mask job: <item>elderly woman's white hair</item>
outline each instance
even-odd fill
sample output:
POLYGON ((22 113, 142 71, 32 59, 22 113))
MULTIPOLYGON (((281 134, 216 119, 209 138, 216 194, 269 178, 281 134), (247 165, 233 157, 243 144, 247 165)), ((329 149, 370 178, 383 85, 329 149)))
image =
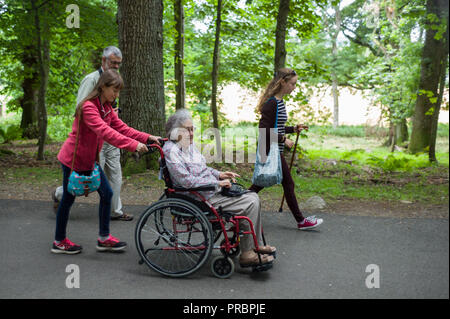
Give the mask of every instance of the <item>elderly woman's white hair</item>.
POLYGON ((187 109, 183 108, 178 110, 172 115, 169 117, 165 125, 166 135, 169 140, 178 140, 178 129, 182 126, 184 122, 188 120, 192 121, 192 117, 190 113, 187 109))

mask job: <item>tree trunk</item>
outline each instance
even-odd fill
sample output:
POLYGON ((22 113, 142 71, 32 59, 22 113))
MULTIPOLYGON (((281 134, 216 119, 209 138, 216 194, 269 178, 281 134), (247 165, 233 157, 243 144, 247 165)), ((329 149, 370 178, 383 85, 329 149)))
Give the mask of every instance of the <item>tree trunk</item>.
POLYGON ((22 86, 23 96, 19 101, 22 111, 21 125, 20 126, 23 130, 23 138, 37 138, 37 135, 32 133, 36 131, 37 117, 37 108, 38 100, 39 82, 38 59, 36 49, 28 45, 24 50, 22 57, 22 64, 24 68, 24 79, 21 86, 22 86))
MULTIPOLYGON (((429 148, 432 135, 432 130, 433 114, 440 106, 437 105, 438 95, 438 89, 442 66, 446 57, 447 45, 445 36, 440 39, 435 38, 437 32, 436 28, 432 28, 433 23, 427 19, 427 24, 425 42, 422 53, 421 72, 419 87, 419 93, 416 101, 411 138, 409 147, 409 151, 414 154, 425 151, 429 148)), ((436 24, 440 24, 443 19, 447 20, 448 16, 448 0, 428 0, 426 5, 427 9, 427 16, 434 14, 440 19, 436 24)))
POLYGON ((397 141, 398 137, 397 132, 397 124, 392 124, 392 135, 390 148, 390 152, 394 152, 395 150, 395 146, 396 146, 398 142, 397 141))
POLYGON ((334 65, 332 72, 331 77, 332 75, 332 82, 333 108, 333 127, 335 128, 339 126, 339 101, 338 82, 336 72, 334 68, 336 66, 337 58, 337 38, 340 31, 341 19, 339 5, 334 6, 335 12, 335 28, 334 33, 332 37, 332 53, 334 65))
POLYGON ((39 80, 38 102, 37 107, 39 137, 38 140, 38 147, 37 160, 44 160, 44 149, 47 132, 47 123, 46 98, 46 92, 48 84, 50 54, 49 50, 50 46, 49 39, 49 27, 45 16, 47 11, 46 6, 42 6, 43 15, 44 19, 42 19, 42 31, 40 21, 39 10, 36 5, 36 1, 32 0, 31 4, 34 11, 35 19, 34 19, 36 31, 36 38, 38 49, 39 80))
POLYGON ((387 141, 383 143, 383 146, 390 147, 391 147, 391 152, 395 151, 395 146, 407 141, 408 141, 409 137, 408 128, 406 119, 402 119, 398 122, 394 123, 392 119, 390 119, 389 126, 389 135, 387 141))
POLYGON ((214 48, 213 57, 212 82, 211 105, 211 109, 213 117, 213 127, 215 128, 216 154, 222 154, 221 149, 221 135, 219 131, 218 113, 217 102, 218 76, 219 71, 220 49, 220 42, 221 20, 222 4, 222 0, 218 0, 217 7, 217 12, 216 27, 214 48))
POLYGON ((333 106, 333 127, 336 128, 339 126, 339 94, 337 82, 336 75, 334 71, 332 71, 332 86, 333 106))
POLYGON ((406 119, 401 119, 400 122, 393 123, 391 119, 390 124, 389 137, 388 141, 385 144, 385 146, 390 146, 392 152, 396 151, 395 150, 395 146, 400 144, 408 140, 408 129, 406 119))
POLYGON ((394 140, 395 130, 394 125, 392 121, 393 120, 389 120, 389 131, 387 140, 381 145, 384 147, 388 147, 392 146, 393 140, 394 140))
POLYGON ((275 36, 276 36, 275 43, 274 71, 275 73, 279 68, 284 68, 286 63, 286 51, 285 44, 287 28, 287 21, 290 10, 289 6, 290 4, 290 0, 279 0, 279 6, 275 36))
POLYGON ((213 56, 212 82, 211 108, 213 117, 213 128, 219 128, 218 118, 217 103, 217 98, 218 76, 219 71, 220 49, 220 40, 221 18, 222 4, 222 0, 218 0, 217 7, 217 14, 216 25, 215 40, 213 56))
POLYGON ((441 63, 440 78, 438 100, 436 104, 432 118, 431 131, 430 137, 429 158, 429 162, 437 162, 435 152, 437 133, 438 123, 440 108, 442 101, 443 97, 443 93, 445 89, 445 82, 447 70, 449 49, 448 45, 449 41, 449 27, 447 23, 447 28, 445 37, 446 41, 446 52, 444 60, 442 64, 441 63))
MULTIPOLYGON (((117 15, 119 34, 119 44, 123 57, 123 62, 120 71, 125 84, 120 96, 121 118, 128 125, 139 130, 155 135, 164 135, 165 115, 164 86, 163 59, 163 26, 162 22, 163 10, 163 4, 162 0, 149 1, 145 0, 118 0, 118 11, 117 15)), ((146 157, 146 168, 150 168, 151 164, 150 157, 146 157)), ((122 163, 127 162, 128 154, 123 152, 122 163)))
POLYGON ((408 141, 409 138, 408 127, 406 119, 401 119, 401 122, 397 123, 396 125, 396 129, 397 143, 400 144, 405 142, 408 141))
POLYGON ((174 12, 176 27, 177 35, 175 41, 175 57, 174 57, 176 89, 176 110, 180 109, 185 108, 185 89, 184 66, 184 15, 183 0, 174 0, 174 12))
MULTIPOLYGON (((22 117, 20 126, 22 130, 22 137, 27 138, 38 138, 37 127, 37 112, 39 83, 39 65, 36 38, 35 31, 30 35, 31 39, 23 42, 24 44, 22 49, 21 60, 24 78, 21 85, 23 94, 19 101, 20 106, 22 109, 22 117), (29 133, 34 132, 33 135, 29 133)), ((25 9, 24 18, 27 21, 35 21, 35 9, 25 9)), ((38 4, 34 1, 34 5, 38 4)))

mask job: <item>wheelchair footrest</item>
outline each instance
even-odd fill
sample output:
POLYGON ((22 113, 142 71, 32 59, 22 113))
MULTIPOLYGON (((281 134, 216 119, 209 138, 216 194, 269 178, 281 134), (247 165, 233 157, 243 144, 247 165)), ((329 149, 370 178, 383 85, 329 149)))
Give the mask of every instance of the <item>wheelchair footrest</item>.
POLYGON ((266 254, 274 257, 275 260, 277 255, 276 252, 276 251, 266 254))
POLYGON ((273 266, 273 262, 268 262, 270 263, 267 263, 255 266, 252 267, 252 271, 255 272, 259 272, 266 271, 272 268, 273 266))
POLYGON ((254 272, 266 271, 272 268, 273 266, 273 261, 269 262, 260 264, 252 265, 244 265, 240 264, 241 267, 244 268, 249 268, 251 267, 254 272))

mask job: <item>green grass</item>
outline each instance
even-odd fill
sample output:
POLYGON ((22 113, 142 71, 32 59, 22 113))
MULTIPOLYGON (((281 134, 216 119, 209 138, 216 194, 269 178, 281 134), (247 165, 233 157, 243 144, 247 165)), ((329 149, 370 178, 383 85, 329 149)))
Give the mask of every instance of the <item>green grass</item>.
MULTIPOLYGON (((424 182, 416 181, 399 186, 394 185, 380 184, 362 183, 355 179, 356 183, 349 182, 351 178, 315 176, 311 177, 299 176, 294 174, 293 177, 296 187, 296 193, 298 201, 304 201, 313 196, 320 196, 326 201, 333 201, 341 199, 355 199, 367 201, 404 201, 417 202, 427 204, 448 204, 449 193, 448 184, 436 185, 429 185, 424 182)), ((260 196, 272 198, 281 198, 283 191, 281 185, 276 185, 261 191, 260 196)), ((248 188, 251 184, 248 179, 242 179, 238 181, 248 188)))
MULTIPOLYGON (((296 193, 299 201, 303 201, 314 195, 321 196, 326 201, 332 201, 340 199, 356 199, 370 201, 403 201, 418 202, 426 204, 448 204, 449 200, 449 191, 448 184, 433 185, 427 183, 427 177, 431 174, 438 172, 440 168, 435 168, 430 171, 424 172, 419 176, 408 174, 400 174, 396 177, 407 181, 398 185, 386 183, 380 183, 376 184, 370 181, 368 176, 360 174, 362 172, 361 168, 348 166, 339 168, 333 166, 333 174, 325 168, 320 172, 313 168, 309 170, 302 171, 300 175, 296 174, 293 168, 293 177, 296 187, 296 193)), ((260 195, 264 197, 276 198, 282 196, 283 192, 281 185, 277 185, 263 190, 260 195)), ((251 174, 246 174, 238 181, 248 188, 251 184, 251 174)), ((387 175, 375 175, 374 178, 384 179, 387 175)), ((220 165, 215 167, 220 169, 220 165)))
MULTIPOLYGON (((316 134, 331 135, 335 136, 348 137, 372 137, 376 138, 383 137, 387 136, 389 132, 389 128, 371 126, 361 125, 342 125, 334 129, 332 126, 316 126, 314 125, 310 127, 310 132, 316 134)), ((437 137, 449 137, 449 124, 445 123, 439 123, 437 133, 437 137)), ((412 131, 412 126, 410 125, 408 126, 410 136, 412 131)))
POLYGON ((14 169, 10 169, 5 173, 4 178, 9 179, 23 183, 34 183, 45 184, 55 182, 55 180, 60 181, 62 174, 61 168, 47 167, 15 167, 14 169))
MULTIPOLYGON (((374 168, 379 168, 386 172, 397 171, 411 171, 434 166, 428 161, 428 154, 413 155, 401 152, 396 152, 392 153, 386 149, 384 150, 376 150, 368 152, 363 149, 348 150, 324 149, 312 149, 307 151, 309 159, 314 160, 321 158, 351 161, 353 165, 365 165, 374 168)), ((437 153, 436 156, 439 163, 444 166, 449 166, 449 152, 445 153, 437 153)))
POLYGON ((397 201, 404 200, 413 202, 417 202, 438 204, 444 202, 448 202, 448 185, 428 185, 421 183, 411 183, 401 186, 378 184, 373 185, 367 184, 357 184, 345 183, 345 179, 339 178, 307 178, 294 176, 294 180, 298 188, 297 192, 300 198, 306 199, 314 195, 318 195, 326 199, 331 200, 346 198, 352 198, 364 200, 385 201, 397 201))

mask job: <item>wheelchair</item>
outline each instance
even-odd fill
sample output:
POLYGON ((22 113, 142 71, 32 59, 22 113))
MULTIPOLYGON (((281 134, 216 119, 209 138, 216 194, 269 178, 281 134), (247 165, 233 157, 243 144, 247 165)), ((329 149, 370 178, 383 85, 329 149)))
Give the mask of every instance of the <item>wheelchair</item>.
MULTIPOLYGON (((215 209, 198 191, 215 191, 215 185, 198 187, 189 189, 173 186, 166 164, 164 154, 161 147, 167 139, 160 139, 161 146, 155 144, 147 145, 150 153, 157 150, 160 154, 160 170, 165 183, 165 190, 161 197, 147 208, 138 219, 135 230, 135 242, 140 259, 138 263, 145 264, 153 270, 165 276, 172 277, 182 277, 190 275, 199 270, 209 259, 212 255, 213 249, 219 250, 221 254, 213 257, 210 264, 211 271, 217 278, 228 278, 234 273, 235 267, 233 257, 239 255, 240 251, 239 245, 241 236, 252 236, 256 250, 258 252, 258 244, 251 219, 244 216, 237 216, 222 210, 221 206, 215 209), (239 227, 239 221, 249 222, 250 231, 242 231, 239 227), (182 192, 187 192, 194 195, 196 199, 186 195, 182 192)), ((257 252, 259 259, 259 264, 244 267, 251 267, 254 272, 265 271, 273 267, 273 261, 262 263, 261 254, 257 252)), ((265 246, 265 240, 263 235, 263 241, 265 246)))

